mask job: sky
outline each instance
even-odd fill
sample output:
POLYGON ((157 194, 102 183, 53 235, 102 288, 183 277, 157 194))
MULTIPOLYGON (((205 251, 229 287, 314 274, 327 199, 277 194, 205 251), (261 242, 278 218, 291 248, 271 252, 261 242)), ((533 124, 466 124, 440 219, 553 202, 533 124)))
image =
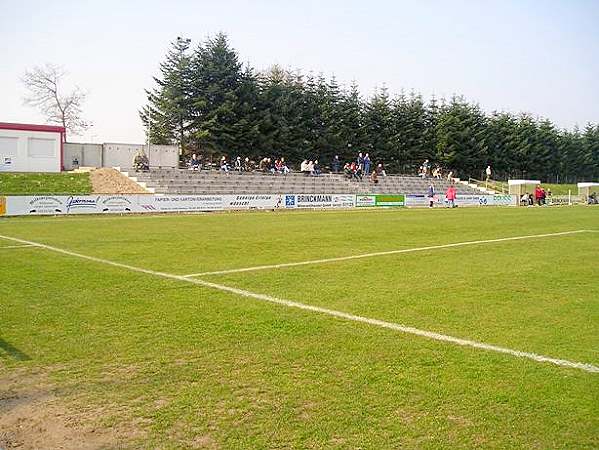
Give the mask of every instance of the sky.
POLYGON ((365 97, 384 84, 391 94, 413 90, 429 98, 461 94, 487 111, 527 112, 550 119, 563 129, 599 122, 599 0, 448 0, 444 1, 362 0, 172 0, 168 1, 146 0, 52 0, 0 0, 0 122, 45 123, 44 117, 22 102, 26 92, 20 80, 26 70, 45 63, 62 65, 68 73, 64 88, 79 86, 89 94, 84 105, 84 117, 94 125, 81 136, 70 136, 70 141, 143 143, 146 137, 137 112, 146 101, 144 90, 153 87, 153 78, 171 43, 178 36, 191 38, 194 45, 219 32, 226 33, 242 61, 261 71, 274 64, 335 78, 342 83, 356 81, 365 97))

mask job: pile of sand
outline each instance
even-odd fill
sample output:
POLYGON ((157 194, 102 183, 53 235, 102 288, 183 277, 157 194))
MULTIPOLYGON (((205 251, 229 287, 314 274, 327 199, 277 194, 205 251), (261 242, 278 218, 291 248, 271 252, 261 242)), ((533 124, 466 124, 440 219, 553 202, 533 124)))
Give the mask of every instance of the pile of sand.
POLYGON ((146 190, 116 170, 111 168, 101 168, 90 171, 90 178, 92 185, 93 193, 100 194, 132 194, 149 193, 146 190))

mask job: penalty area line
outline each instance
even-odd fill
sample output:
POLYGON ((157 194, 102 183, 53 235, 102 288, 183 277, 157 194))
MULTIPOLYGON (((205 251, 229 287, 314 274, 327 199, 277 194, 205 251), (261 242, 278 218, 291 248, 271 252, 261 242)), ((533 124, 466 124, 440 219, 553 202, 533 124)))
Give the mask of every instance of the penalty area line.
POLYGON ((596 232, 593 230, 576 230, 560 232, 532 235, 528 235, 491 239, 461 242, 429 246, 394 250, 369 253, 339 257, 311 260, 296 262, 257 266, 233 269, 197 273, 182 275, 186 278, 215 275, 219 275, 244 272, 284 268, 308 265, 320 264, 383 256, 433 250, 457 247, 512 241, 560 236, 591 232, 596 232))
POLYGON ((184 282, 263 301, 279 305, 326 315, 345 320, 352 321, 401 332, 451 344, 504 354, 515 357, 528 359, 540 363, 549 363, 558 366, 581 370, 593 373, 599 373, 599 367, 586 363, 576 362, 508 348, 465 339, 404 325, 352 314, 284 299, 197 279, 188 278, 178 275, 155 271, 78 253, 44 244, 12 237, 0 235, 0 238, 11 240, 18 243, 30 245, 58 253, 132 271, 184 282))

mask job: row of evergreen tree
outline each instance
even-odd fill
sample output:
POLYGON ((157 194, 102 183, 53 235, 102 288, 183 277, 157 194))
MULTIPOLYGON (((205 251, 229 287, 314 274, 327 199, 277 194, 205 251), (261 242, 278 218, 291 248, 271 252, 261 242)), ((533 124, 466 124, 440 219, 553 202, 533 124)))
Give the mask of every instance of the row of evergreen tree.
POLYGON ((147 92, 148 103, 139 112, 152 144, 179 144, 186 155, 196 152, 210 158, 225 155, 232 159, 238 155, 255 159, 266 156, 283 156, 293 165, 304 159, 319 159, 324 166, 337 154, 344 161, 354 159, 358 151, 370 153, 373 162, 384 162, 388 172, 414 173, 425 158, 463 177, 479 177, 489 163, 497 178, 517 177, 540 178, 546 181, 570 182, 599 178, 599 125, 588 124, 583 131, 558 129, 551 121, 526 114, 517 115, 501 112, 487 114, 478 106, 459 96, 425 101, 421 95, 413 92, 391 97, 384 86, 367 99, 362 98, 357 85, 341 86, 335 79, 289 71, 276 66, 263 73, 257 73, 248 65, 241 64, 237 53, 229 44, 226 35, 219 34, 192 48, 190 39, 176 38, 160 67, 160 75, 154 78, 156 86, 147 92))

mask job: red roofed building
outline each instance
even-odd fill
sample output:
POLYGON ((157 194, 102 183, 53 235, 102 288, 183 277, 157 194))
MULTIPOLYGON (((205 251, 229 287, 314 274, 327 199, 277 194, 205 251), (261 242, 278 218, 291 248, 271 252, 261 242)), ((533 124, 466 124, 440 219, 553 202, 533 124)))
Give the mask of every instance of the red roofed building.
POLYGON ((0 172, 59 172, 63 170, 65 128, 60 126, 5 123, 0 122, 0 172))

